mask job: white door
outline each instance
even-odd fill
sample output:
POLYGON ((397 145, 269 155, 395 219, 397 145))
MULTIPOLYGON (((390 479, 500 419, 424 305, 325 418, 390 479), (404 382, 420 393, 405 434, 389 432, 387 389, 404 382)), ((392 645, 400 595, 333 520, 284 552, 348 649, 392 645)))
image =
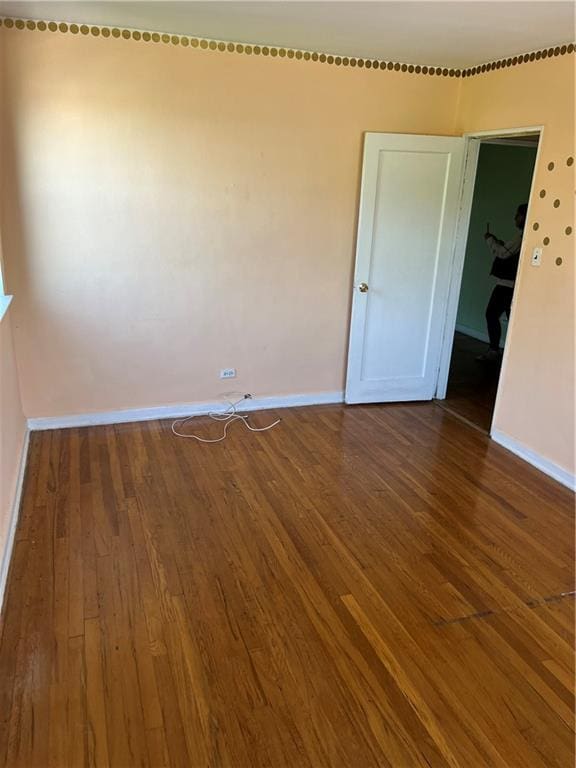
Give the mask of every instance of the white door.
POLYGON ((366 133, 365 140, 346 390, 346 403, 405 401, 432 399, 436 390, 456 229, 464 151, 464 138, 374 133, 366 133))

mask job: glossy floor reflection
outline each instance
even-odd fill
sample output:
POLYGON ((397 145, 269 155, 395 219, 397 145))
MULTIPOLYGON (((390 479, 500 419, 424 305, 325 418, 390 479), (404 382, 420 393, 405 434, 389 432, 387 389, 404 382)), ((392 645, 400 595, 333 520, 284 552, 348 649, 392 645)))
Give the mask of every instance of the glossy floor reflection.
MULTIPOLYGON (((8 587, 0 647, 0 764, 8 766, 182 766, 347 768, 433 766, 546 768, 573 765, 572 710, 573 650, 573 499, 569 492, 434 405, 412 405, 303 408, 253 415, 254 424, 267 423, 277 412, 283 423, 268 433, 254 434, 232 424, 228 441, 211 447, 173 437, 168 421, 34 433, 21 515, 8 587)), ((220 425, 204 424, 206 434, 220 425)))

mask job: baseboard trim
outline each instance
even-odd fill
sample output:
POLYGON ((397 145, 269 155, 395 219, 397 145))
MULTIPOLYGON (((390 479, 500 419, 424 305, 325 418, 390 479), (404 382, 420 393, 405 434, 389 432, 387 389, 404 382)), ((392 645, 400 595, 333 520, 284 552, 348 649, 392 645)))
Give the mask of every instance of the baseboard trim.
MULTIPOLYGON (((222 400, 211 402, 201 402, 169 405, 140 409, 128 409, 115 411, 88 413, 63 416, 32 418, 28 419, 28 429, 33 431, 126 423, 161 419, 180 418, 204 415, 211 411, 224 409, 226 403, 222 400)), ((344 391, 329 391, 312 393, 254 398, 245 401, 242 405, 242 411, 251 411, 315 405, 343 403, 344 391)))
MULTIPOLYGON (((484 342, 488 344, 489 340, 488 334, 469 327, 461 324, 456 324, 455 329, 458 332, 468 336, 484 342)), ((505 340, 500 342, 500 348, 504 348, 505 340)))
POLYGON ((16 486, 11 511, 8 533, 0 568, 0 614, 4 606, 5 591, 9 568, 12 556, 16 530, 20 511, 28 454, 30 434, 30 430, 27 429, 25 435, 21 453, 16 486))
POLYGON ((541 456, 504 433, 497 430, 492 430, 491 436, 494 441, 536 468, 559 482, 566 487, 573 491, 576 491, 576 476, 553 462, 541 456))

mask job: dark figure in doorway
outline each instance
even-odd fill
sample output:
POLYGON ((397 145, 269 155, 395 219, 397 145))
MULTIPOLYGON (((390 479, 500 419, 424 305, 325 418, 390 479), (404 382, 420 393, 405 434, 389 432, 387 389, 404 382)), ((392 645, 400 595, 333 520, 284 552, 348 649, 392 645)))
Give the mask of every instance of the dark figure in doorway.
POLYGON ((489 340, 489 350, 477 358, 481 361, 496 362, 500 360, 501 354, 500 346, 501 330, 500 318, 505 313, 509 317, 516 275, 518 267, 523 234, 527 211, 527 204, 520 204, 517 209, 514 219, 515 224, 519 232, 517 236, 508 242, 504 242, 491 233, 488 226, 484 237, 494 259, 490 274, 496 278, 498 283, 494 288, 486 309, 486 317, 489 340))

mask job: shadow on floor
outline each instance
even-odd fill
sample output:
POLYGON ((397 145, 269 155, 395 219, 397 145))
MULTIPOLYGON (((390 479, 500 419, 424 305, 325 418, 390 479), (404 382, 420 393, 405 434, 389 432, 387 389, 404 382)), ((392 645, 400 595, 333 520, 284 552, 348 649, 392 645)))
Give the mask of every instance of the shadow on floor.
POLYGON ((456 332, 453 347, 446 400, 438 402, 441 406, 472 423, 484 431, 489 432, 491 424, 498 384, 501 363, 481 363, 475 358, 487 350, 487 344, 483 342, 460 333, 456 332))

